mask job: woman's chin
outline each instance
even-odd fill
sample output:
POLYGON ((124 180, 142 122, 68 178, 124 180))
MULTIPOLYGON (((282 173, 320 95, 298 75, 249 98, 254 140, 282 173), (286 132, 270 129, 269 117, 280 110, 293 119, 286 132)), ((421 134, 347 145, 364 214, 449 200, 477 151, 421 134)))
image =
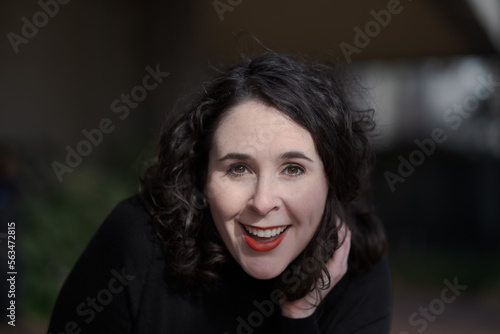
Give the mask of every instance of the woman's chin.
POLYGON ((279 272, 275 272, 257 271, 246 271, 247 273, 248 274, 254 278, 261 280, 267 280, 272 279, 276 277, 281 273, 279 272))
POLYGON ((283 272, 284 268, 278 268, 278 266, 268 266, 270 267, 263 265, 242 265, 243 270, 249 275, 256 279, 265 280, 272 279, 278 276, 283 272))

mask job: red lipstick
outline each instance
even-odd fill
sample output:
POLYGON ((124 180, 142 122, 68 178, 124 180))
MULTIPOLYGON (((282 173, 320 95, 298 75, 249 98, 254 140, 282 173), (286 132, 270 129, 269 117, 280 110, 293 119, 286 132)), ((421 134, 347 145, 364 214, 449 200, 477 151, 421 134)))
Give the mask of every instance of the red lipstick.
POLYGON ((256 251, 263 252, 271 251, 272 250, 279 246, 288 231, 288 228, 284 231, 276 238, 268 242, 262 242, 258 241, 251 237, 244 227, 243 227, 245 235, 244 236, 245 240, 249 247, 256 251))

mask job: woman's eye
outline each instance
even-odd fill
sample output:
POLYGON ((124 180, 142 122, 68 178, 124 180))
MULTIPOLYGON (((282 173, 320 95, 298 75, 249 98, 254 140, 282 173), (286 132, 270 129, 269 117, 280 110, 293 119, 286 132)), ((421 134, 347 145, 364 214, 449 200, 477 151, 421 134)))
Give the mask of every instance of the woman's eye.
POLYGON ((247 173, 248 171, 246 167, 242 165, 232 165, 234 166, 230 166, 227 171, 229 175, 236 176, 241 176, 247 173))
POLYGON ((234 167, 234 172, 237 174, 243 174, 245 171, 246 170, 244 166, 236 166, 238 167, 234 167))
POLYGON ((298 176, 305 172, 304 171, 303 168, 302 168, 298 166, 289 166, 284 169, 285 174, 292 176, 298 176))

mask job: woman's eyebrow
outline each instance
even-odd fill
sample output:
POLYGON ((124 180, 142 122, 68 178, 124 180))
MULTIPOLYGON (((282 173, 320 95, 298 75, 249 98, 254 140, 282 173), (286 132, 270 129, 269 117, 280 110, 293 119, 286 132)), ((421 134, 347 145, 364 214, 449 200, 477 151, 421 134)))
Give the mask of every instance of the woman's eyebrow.
POLYGON ((313 162, 313 160, 308 157, 303 153, 298 151, 289 151, 282 154, 281 157, 282 160, 293 159, 304 159, 313 162))
MULTIPOLYGON (((302 159, 307 160, 313 162, 313 160, 305 155, 304 153, 297 151, 290 151, 283 153, 280 157, 281 160, 294 159, 302 159)), ((218 161, 222 161, 231 159, 236 160, 241 160, 245 161, 254 159, 250 156, 251 155, 240 153, 235 153, 231 152, 218 159, 218 161)))
POLYGON ((218 161, 222 161, 230 159, 239 160, 251 160, 252 158, 250 155, 241 153, 229 153, 227 154, 221 158, 218 159, 218 161))

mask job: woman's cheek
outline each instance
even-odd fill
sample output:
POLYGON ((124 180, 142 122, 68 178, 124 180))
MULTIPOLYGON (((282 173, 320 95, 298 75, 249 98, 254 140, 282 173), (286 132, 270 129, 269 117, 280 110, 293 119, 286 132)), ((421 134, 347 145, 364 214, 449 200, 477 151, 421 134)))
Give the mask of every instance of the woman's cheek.
POLYGON ((207 181, 207 192, 206 196, 210 199, 217 199, 227 197, 229 196, 235 187, 235 182, 228 177, 225 172, 219 171, 215 171, 217 172, 209 173, 209 177, 207 181))
POLYGON ((210 186, 212 196, 209 200, 210 204, 215 211, 214 213, 219 217, 225 220, 230 219, 238 213, 244 208, 246 195, 245 187, 243 183, 229 180, 214 179, 210 186))
POLYGON ((210 173, 207 181, 206 190, 206 194, 205 194, 209 201, 211 202, 219 197, 223 195, 226 186, 224 182, 220 176, 215 173, 210 173))
POLYGON ((326 199, 326 190, 314 184, 302 184, 302 187, 298 187, 289 198, 288 203, 289 203, 288 207, 303 225, 308 225, 315 230, 320 221, 324 211, 326 199))

